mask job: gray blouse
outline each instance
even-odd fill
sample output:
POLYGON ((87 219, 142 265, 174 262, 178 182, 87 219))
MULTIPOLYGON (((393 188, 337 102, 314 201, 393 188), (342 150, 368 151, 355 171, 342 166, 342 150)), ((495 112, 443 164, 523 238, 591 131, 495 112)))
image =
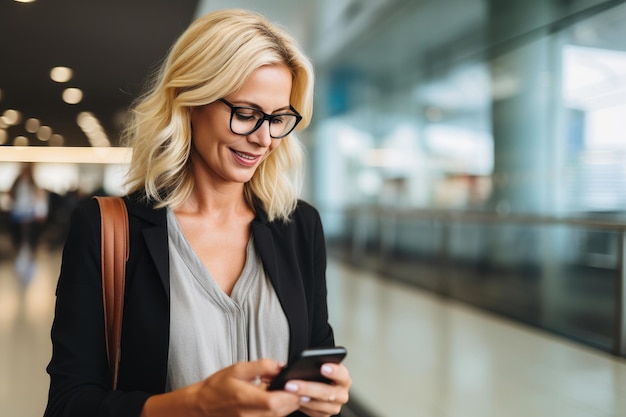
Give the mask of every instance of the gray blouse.
POLYGON ((184 236, 173 212, 167 209, 170 265, 170 336, 168 366, 168 389, 172 390, 195 383, 236 362, 270 358, 286 363, 288 358, 289 338, 288 322, 271 282, 265 272, 260 258, 255 250, 252 236, 247 246, 245 266, 234 287, 230 297, 219 287, 210 273, 205 267, 184 236))

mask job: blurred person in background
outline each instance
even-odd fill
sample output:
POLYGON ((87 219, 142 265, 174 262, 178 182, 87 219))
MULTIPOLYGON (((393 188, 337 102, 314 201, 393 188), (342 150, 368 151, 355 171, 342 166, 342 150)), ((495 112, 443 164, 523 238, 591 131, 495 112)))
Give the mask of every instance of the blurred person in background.
POLYGON ((138 102, 127 134, 134 154, 128 174, 129 195, 125 197, 130 222, 130 255, 127 268, 118 389, 113 391, 106 354, 100 266, 100 212, 96 201, 85 202, 74 212, 63 255, 52 334, 53 352, 48 369, 51 380, 46 416, 268 416, 305 415, 317 417, 335 415, 348 400, 351 378, 345 365, 325 363, 320 370, 332 383, 289 381, 283 390, 267 391, 267 382, 277 375, 282 365, 306 347, 334 346, 334 335, 328 320, 326 289, 326 253, 322 226, 317 210, 298 198, 303 151, 292 130, 310 123, 313 95, 313 71, 310 63, 290 36, 257 14, 236 10, 226 10, 208 14, 193 23, 175 44, 148 92, 138 102))
POLYGON ((39 237, 48 214, 48 203, 47 192, 41 188, 34 181, 32 164, 28 163, 23 165, 9 192, 11 198, 10 227, 12 241, 17 254, 15 261, 15 270, 22 284, 27 285, 33 277, 36 269, 34 254, 37 248, 39 237))

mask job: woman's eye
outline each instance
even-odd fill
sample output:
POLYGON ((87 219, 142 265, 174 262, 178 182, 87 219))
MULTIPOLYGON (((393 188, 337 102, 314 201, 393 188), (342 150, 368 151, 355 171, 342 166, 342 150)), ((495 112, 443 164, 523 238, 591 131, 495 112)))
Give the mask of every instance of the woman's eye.
POLYGON ((258 119, 256 113, 252 111, 239 110, 235 112, 235 116, 236 116, 238 120, 245 121, 253 120, 258 119))
POLYGON ((282 116, 277 116, 272 119, 272 123, 275 124, 280 124, 284 123, 284 117, 282 116))

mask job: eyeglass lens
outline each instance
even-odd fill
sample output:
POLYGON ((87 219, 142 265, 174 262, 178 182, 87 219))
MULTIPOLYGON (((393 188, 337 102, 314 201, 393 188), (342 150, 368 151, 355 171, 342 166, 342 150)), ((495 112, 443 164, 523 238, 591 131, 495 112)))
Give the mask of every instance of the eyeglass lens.
POLYGON ((279 114, 266 116, 263 112, 250 108, 233 108, 231 120, 231 128, 234 133, 242 135, 246 135, 251 133, 260 127, 267 118, 269 122, 270 136, 274 138, 280 138, 289 134, 297 124, 298 118, 295 114, 279 114))

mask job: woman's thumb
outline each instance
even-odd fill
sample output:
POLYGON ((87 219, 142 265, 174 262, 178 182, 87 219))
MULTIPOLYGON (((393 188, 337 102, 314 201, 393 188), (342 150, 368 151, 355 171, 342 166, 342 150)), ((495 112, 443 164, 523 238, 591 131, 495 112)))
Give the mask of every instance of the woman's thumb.
POLYGON ((252 380, 257 377, 264 378, 271 378, 278 374, 283 365, 271 359, 261 359, 255 361, 238 363, 233 366, 234 376, 240 379, 247 380, 252 380))

